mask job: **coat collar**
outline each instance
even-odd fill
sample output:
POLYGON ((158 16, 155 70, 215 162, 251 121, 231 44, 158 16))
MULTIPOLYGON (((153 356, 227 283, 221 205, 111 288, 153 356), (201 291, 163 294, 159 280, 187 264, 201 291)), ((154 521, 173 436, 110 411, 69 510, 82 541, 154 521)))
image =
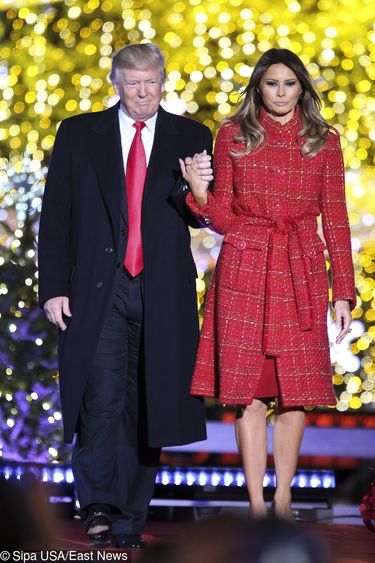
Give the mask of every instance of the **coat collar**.
POLYGON ((118 124, 118 113, 120 106, 120 100, 116 104, 105 110, 97 113, 92 127, 94 131, 100 134, 104 132, 114 126, 118 124))
POLYGON ((125 189, 125 177, 122 163, 121 142, 118 118, 119 103, 110 108, 93 116, 92 133, 89 138, 92 159, 101 192, 111 220, 113 235, 116 245, 119 231, 121 201, 121 188, 125 189))
MULTIPOLYGON (((112 223, 114 237, 116 241, 119 227, 119 210, 122 210, 125 222, 127 222, 127 212, 126 205, 121 205, 123 189, 125 191, 125 175, 122 157, 120 132, 118 114, 120 102, 95 116, 92 128, 93 133, 90 137, 91 152, 101 191, 112 223)), ((171 187, 168 183, 158 183, 159 178, 163 176, 163 167, 170 166, 170 155, 175 143, 178 132, 175 123, 175 117, 159 107, 155 130, 154 140, 148 166, 144 194, 145 200, 158 188, 158 196, 164 190, 167 197, 171 187)))
POLYGON ((167 156, 174 145, 177 132, 173 119, 173 116, 167 112, 161 107, 159 107, 155 130, 153 145, 148 166, 146 184, 148 179, 153 177, 153 175, 157 173, 156 167, 161 165, 163 158, 167 156))
POLYGON ((266 131, 267 135, 278 136, 284 136, 295 135, 301 128, 301 114, 300 109, 298 105, 295 106, 294 112, 290 120, 283 124, 276 120, 272 118, 262 105, 259 112, 259 120, 261 124, 266 131))

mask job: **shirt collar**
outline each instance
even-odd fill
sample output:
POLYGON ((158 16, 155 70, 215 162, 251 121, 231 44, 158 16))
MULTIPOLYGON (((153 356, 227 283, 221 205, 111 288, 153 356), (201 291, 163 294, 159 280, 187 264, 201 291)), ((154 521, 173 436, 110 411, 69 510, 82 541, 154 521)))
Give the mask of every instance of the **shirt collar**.
MULTIPOLYGON (((119 109, 119 114, 126 128, 126 129, 130 129, 136 121, 128 115, 125 110, 122 106, 122 104, 120 104, 119 109)), ((155 133, 155 129, 157 117, 157 111, 152 117, 145 121, 144 120, 145 125, 149 131, 153 134, 155 133)))

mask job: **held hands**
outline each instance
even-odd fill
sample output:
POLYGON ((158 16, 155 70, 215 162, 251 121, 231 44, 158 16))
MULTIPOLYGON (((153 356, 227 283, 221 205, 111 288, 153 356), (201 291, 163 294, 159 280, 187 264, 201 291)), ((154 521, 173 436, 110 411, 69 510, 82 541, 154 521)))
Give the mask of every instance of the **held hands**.
POLYGON ((67 326, 63 319, 63 314, 68 317, 72 316, 69 306, 69 298, 65 296, 58 296, 50 299, 46 301, 43 308, 45 313, 48 320, 53 323, 59 328, 63 331, 66 330, 67 326))
POLYGON ((350 326, 352 319, 350 309, 349 302, 345 300, 339 300, 334 303, 335 318, 336 316, 335 322, 336 326, 340 331, 336 339, 336 343, 340 344, 346 335, 351 331, 350 326))
POLYGON ((187 157, 185 160, 179 159, 180 164, 183 177, 190 186, 193 196, 199 205, 203 207, 207 202, 207 192, 209 183, 213 178, 213 171, 211 167, 211 156, 207 154, 206 149, 203 153, 195 154, 193 158, 187 157))

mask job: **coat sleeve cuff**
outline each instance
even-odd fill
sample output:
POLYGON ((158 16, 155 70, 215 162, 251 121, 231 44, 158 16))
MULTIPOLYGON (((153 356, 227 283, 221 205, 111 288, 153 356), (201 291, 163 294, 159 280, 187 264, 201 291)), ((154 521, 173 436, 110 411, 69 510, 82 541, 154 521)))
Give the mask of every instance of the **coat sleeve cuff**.
POLYGON ((196 202, 191 192, 189 192, 186 197, 186 202, 190 209, 197 217, 203 226, 208 227, 212 226, 212 221, 210 217, 210 207, 212 203, 213 199, 212 194, 209 192, 207 193, 208 201, 206 205, 202 207, 196 202))
POLYGON ((352 311, 356 306, 356 295, 345 295, 337 294, 335 293, 332 298, 332 303, 333 307, 334 305, 337 301, 347 301, 349 302, 350 310, 352 311))

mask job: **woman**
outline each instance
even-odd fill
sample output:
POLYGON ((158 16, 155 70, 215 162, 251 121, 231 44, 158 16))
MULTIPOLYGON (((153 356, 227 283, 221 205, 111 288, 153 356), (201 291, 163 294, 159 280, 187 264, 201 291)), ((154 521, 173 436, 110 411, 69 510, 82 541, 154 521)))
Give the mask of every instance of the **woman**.
POLYGON ((213 193, 207 192, 207 184, 198 179, 191 159, 181 164, 185 178, 192 188, 186 202, 203 223, 224 236, 221 250, 209 290, 191 393, 218 398, 221 403, 240 406, 240 413, 236 422, 236 436, 244 467, 252 514, 260 517, 267 513, 262 491, 267 458, 266 411, 268 401, 276 396, 277 409, 273 435, 273 451, 277 483, 273 506, 277 517, 292 518, 290 484, 295 473, 304 427, 304 405, 335 405, 326 321, 328 302, 328 287, 324 249, 328 249, 332 273, 332 301, 338 330, 337 343, 350 331, 351 315, 355 300, 349 226, 345 202, 343 162, 338 133, 324 121, 319 112, 320 101, 305 67, 296 55, 285 49, 272 49, 262 55, 255 67, 244 95, 242 106, 219 130, 215 148, 213 193), (325 244, 317 235, 317 218, 321 214, 325 244))

